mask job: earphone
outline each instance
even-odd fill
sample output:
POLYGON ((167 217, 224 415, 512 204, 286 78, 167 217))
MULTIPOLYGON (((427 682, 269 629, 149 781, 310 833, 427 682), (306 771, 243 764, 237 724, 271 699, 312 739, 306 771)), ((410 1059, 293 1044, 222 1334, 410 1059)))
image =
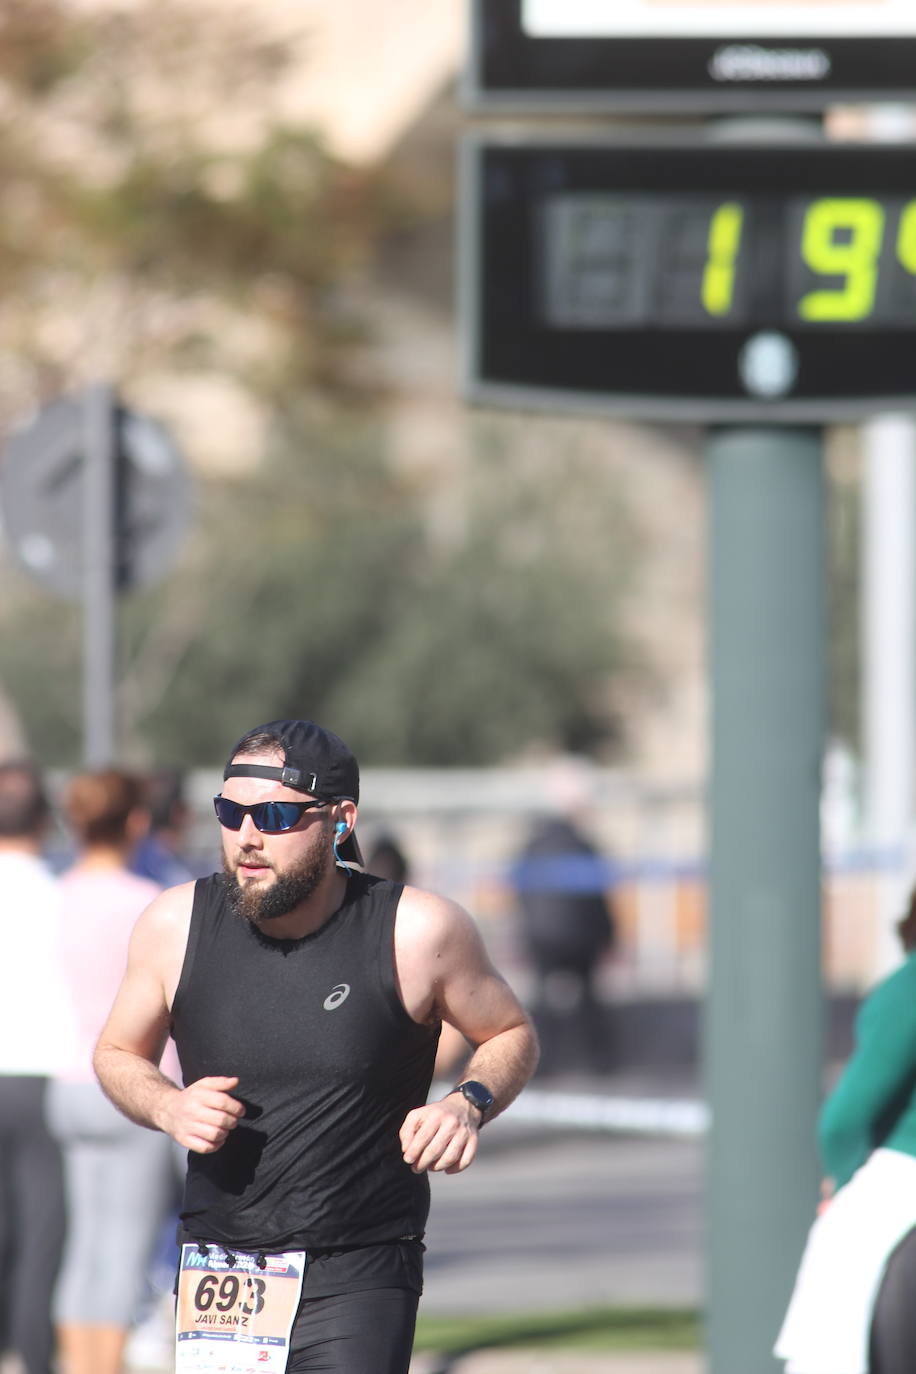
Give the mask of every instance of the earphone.
POLYGON ((338 850, 338 846, 342 838, 347 835, 348 827, 346 822, 339 820, 335 827, 334 855, 337 866, 343 869, 349 874, 350 870, 349 866, 340 856, 338 850))

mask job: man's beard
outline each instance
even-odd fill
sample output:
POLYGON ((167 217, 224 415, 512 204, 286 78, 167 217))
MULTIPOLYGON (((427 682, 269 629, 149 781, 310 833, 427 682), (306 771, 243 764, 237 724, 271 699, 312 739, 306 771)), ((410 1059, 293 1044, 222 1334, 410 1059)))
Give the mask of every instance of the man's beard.
POLYGON ((331 867, 332 851, 329 845, 321 845, 296 867, 281 875, 275 872, 275 880, 266 886, 256 881, 240 882, 234 869, 224 856, 223 866, 226 877, 226 891, 229 904, 234 913, 257 927, 284 916, 311 897, 331 867))

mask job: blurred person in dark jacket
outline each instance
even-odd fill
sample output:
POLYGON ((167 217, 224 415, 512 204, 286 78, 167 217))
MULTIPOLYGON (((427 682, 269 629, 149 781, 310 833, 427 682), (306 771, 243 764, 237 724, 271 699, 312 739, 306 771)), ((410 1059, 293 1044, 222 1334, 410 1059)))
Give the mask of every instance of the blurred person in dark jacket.
POLYGON ((393 835, 384 832, 377 836, 365 862, 365 872, 403 884, 411 881, 409 864, 403 849, 393 835))
POLYGON ((561 1066, 560 1040, 566 1040, 570 1066, 601 1073, 610 1066, 605 1012, 597 993, 596 982, 600 965, 614 945, 615 917, 607 892, 607 864, 581 827, 577 817, 588 807, 590 788, 587 766, 576 759, 561 760, 548 775, 544 799, 545 813, 534 821, 511 869, 522 945, 531 963, 534 980, 532 1003, 543 1022, 543 1063, 547 1073, 561 1066))

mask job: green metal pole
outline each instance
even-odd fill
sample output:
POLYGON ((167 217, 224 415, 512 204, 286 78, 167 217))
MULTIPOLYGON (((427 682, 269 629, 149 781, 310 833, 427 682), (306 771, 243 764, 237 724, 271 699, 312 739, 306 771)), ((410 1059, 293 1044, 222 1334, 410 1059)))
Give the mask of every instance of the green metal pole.
POLYGON ((707 1281, 709 1374, 772 1374, 779 1366, 771 1354, 817 1199, 816 1115, 821 1089, 823 1019, 820 972, 820 775, 824 727, 824 506, 821 435, 817 430, 762 427, 711 432, 707 449, 711 514, 711 626, 712 756, 710 807, 710 967, 705 1020, 706 1087, 712 1116, 707 1176, 707 1281))

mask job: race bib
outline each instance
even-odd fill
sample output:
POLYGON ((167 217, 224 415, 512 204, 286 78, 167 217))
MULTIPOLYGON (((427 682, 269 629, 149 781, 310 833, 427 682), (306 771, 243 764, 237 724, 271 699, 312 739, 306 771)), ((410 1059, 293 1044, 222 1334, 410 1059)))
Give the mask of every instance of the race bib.
POLYGON ((214 1243, 203 1250, 196 1244, 182 1245, 176 1314, 176 1374, 200 1374, 204 1371, 218 1371, 222 1374, 284 1374, 288 1360, 290 1337, 299 1304, 307 1264, 305 1251, 259 1256, 250 1252, 228 1251, 214 1243))

